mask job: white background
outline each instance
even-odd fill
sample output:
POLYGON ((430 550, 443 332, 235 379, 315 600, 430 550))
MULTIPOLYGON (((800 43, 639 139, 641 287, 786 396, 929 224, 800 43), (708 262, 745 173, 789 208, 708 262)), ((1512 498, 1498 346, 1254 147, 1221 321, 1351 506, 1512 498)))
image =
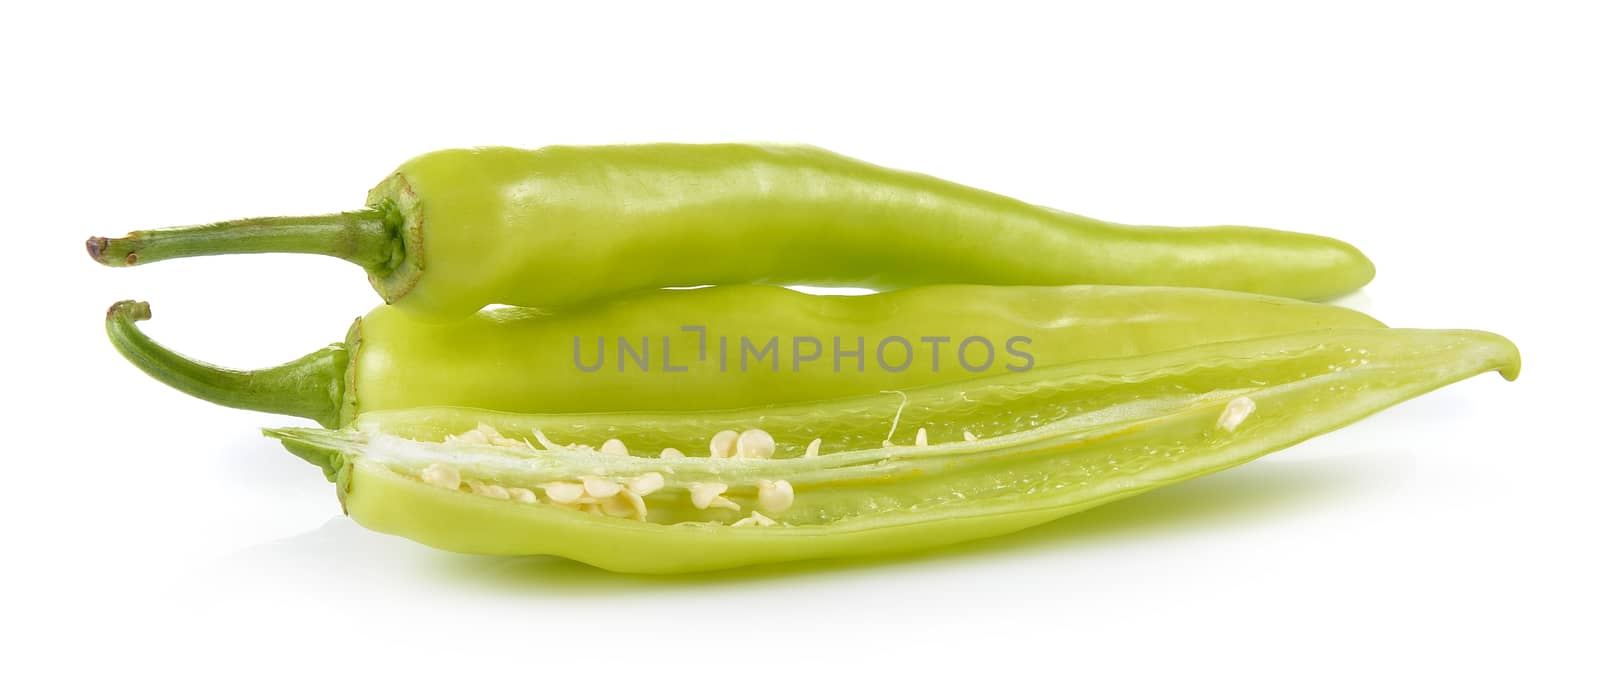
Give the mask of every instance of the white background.
POLYGON ((130 3, 6 11, 0 42, 5 424, 0 692, 14 696, 147 686, 169 691, 739 695, 898 695, 915 690, 1100 694, 1119 689, 1150 693, 1595 695, 1597 510, 1595 278, 1600 160, 1596 24, 1576 3, 1106 4, 1095 9, 806 3, 788 7, 667 3, 646 7, 327 6, 130 3), (160 386, 121 361, 102 337, 102 309, 121 297, 152 302, 151 334, 192 355, 246 368, 280 362, 335 339, 376 300, 358 271, 336 260, 276 256, 176 261, 128 271, 98 268, 81 251, 85 236, 254 215, 331 212, 359 206, 368 187, 409 156, 445 146, 656 141, 801 141, 1105 219, 1172 224, 1235 222, 1317 232, 1351 240, 1378 262, 1377 282, 1344 302, 1398 326, 1482 328, 1516 339, 1527 364, 1517 384, 1480 376, 1254 464, 1001 539, 909 558, 670 579, 625 578, 550 559, 498 560, 452 555, 365 531, 340 516, 330 485, 254 431, 289 419, 216 408, 160 386))

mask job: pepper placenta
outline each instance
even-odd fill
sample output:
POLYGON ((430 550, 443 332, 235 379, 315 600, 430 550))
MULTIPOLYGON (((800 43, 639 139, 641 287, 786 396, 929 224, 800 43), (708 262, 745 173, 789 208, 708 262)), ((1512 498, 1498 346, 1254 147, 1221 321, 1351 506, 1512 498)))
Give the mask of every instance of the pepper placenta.
POLYGON ((673 573, 811 558, 893 553, 1006 533, 1257 458, 1460 379, 1493 369, 1514 380, 1520 364, 1516 347, 1498 335, 1468 331, 1353 329, 1308 332, 1070 364, 949 384, 810 404, 705 412, 520 415, 454 408, 369 412, 343 431, 289 428, 266 432, 300 448, 333 451, 340 501, 359 524, 447 550, 500 555, 552 554, 623 572, 673 573))
POLYGON ((883 289, 947 283, 1014 285, 1102 284, 1206 287, 1310 299, 1338 296, 1361 287, 1373 277, 1373 264, 1352 246, 1330 238, 1251 227, 1173 228, 1119 225, 1081 217, 926 176, 876 166, 811 147, 726 144, 659 144, 603 147, 489 148, 432 152, 407 162, 370 192, 367 209, 324 216, 251 219, 193 227, 138 231, 119 239, 90 238, 87 249, 101 263, 124 267, 178 257, 261 252, 297 252, 330 255, 358 263, 385 301, 431 320, 459 318, 492 303, 549 309, 644 289, 711 284, 802 284, 883 289))
POLYGON ((154 342, 134 324, 150 315, 144 303, 122 302, 108 310, 105 327, 114 346, 132 363, 164 383, 218 404, 311 418, 326 426, 343 426, 361 412, 441 405, 530 413, 725 409, 821 400, 1027 371, 1089 359, 1133 356, 1193 345, 1322 329, 1381 328, 1379 321, 1353 310, 1274 297, 1199 289, 1123 287, 921 287, 864 296, 814 296, 777 287, 752 286, 650 291, 570 309, 544 311, 510 308, 485 310, 451 325, 426 324, 384 305, 354 323, 346 339, 284 365, 257 371, 233 371, 188 359, 154 342))

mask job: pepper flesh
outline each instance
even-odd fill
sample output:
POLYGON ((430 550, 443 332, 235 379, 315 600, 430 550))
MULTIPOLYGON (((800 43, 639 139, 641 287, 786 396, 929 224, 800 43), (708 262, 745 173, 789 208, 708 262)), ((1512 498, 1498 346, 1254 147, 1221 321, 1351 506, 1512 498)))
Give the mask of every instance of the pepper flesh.
POLYGON ((498 555, 552 554, 621 572, 676 573, 812 558, 888 554, 1006 533, 1172 483, 1231 467, 1355 421, 1381 409, 1481 372, 1496 370, 1513 380, 1521 366, 1516 347, 1501 336, 1470 331, 1368 329, 1321 331, 1187 348, 1150 355, 1085 362, 904 392, 795 406, 699 413, 520 415, 442 408, 368 413, 347 430, 279 429, 267 434, 303 447, 337 450, 341 500, 351 517, 372 530, 396 534, 445 550, 498 555), (517 502, 424 483, 416 473, 432 464, 450 464, 468 480, 529 488, 585 476, 616 479, 664 472, 664 488, 651 498, 645 521, 563 509, 547 501, 517 502), (780 444, 774 458, 641 458, 560 447, 560 441, 621 438, 639 453, 670 445, 686 451, 717 430, 760 426, 780 444), (719 526, 762 506, 752 491, 756 483, 780 479, 793 484, 793 507, 769 516, 776 526, 719 526), (475 445, 438 439, 476 424, 530 440, 527 446, 475 445), (684 490, 707 481, 721 482, 739 511, 695 507, 684 490), (925 427, 929 446, 908 445, 907 428, 925 427), (819 437, 832 447, 805 458, 802 444, 819 437))
POLYGON ((1308 299, 1334 297, 1364 286, 1374 274, 1372 263, 1351 245, 1330 238, 1253 227, 1223 226, 1184 228, 1118 225, 1057 211, 927 176, 884 168, 811 147, 739 144, 655 144, 651 145, 443 150, 412 158, 370 192, 367 209, 333 216, 254 219, 194 227, 139 231, 120 239, 91 238, 86 245, 94 259, 116 267, 180 257, 216 254, 294 251, 338 256, 362 265, 384 300, 433 320, 462 317, 489 304, 552 308, 642 289, 711 284, 796 284, 889 288, 950 283, 1009 285, 1111 284, 1207 287, 1308 299))
POLYGON ((719 409, 818 400, 939 383, 1097 358, 1137 355, 1185 346, 1317 329, 1382 327, 1377 320, 1353 310, 1274 297, 1199 289, 1120 287, 921 287, 865 296, 815 296, 776 287, 753 286, 651 291, 565 310, 491 309, 449 325, 420 322, 388 306, 380 306, 354 325, 345 343, 331 345, 289 364, 260 371, 230 371, 181 357, 146 337, 133 323, 149 316, 148 306, 124 301, 107 314, 107 332, 116 348, 135 365, 168 385, 220 404, 308 417, 326 426, 343 425, 360 412, 443 405, 526 413, 719 409), (752 361, 744 344, 776 343, 773 354, 752 361), (880 359, 876 346, 891 336, 904 339, 880 359), (834 337, 848 351, 864 353, 847 359, 834 353, 834 337), (627 340, 644 355, 623 353, 618 338, 627 340), (731 341, 724 361, 719 338, 731 341), (816 340, 797 353, 801 338, 816 340), (818 358, 800 361, 815 348, 818 358))

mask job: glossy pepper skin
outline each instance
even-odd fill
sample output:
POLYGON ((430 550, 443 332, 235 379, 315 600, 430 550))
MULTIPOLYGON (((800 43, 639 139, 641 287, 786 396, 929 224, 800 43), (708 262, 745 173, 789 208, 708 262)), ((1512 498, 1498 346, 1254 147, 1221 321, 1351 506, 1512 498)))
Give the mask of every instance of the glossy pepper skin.
POLYGON ((368 411, 443 405, 528 413, 723 409, 813 401, 1019 372, 1088 359, 1131 356, 1198 344, 1321 329, 1382 327, 1377 320, 1353 310, 1274 297, 1199 289, 1123 287, 923 287, 863 296, 814 296, 777 287, 752 286, 650 291, 551 312, 511 308, 487 310, 449 325, 420 322, 386 305, 354 323, 347 339, 277 368, 234 372, 182 357, 154 342, 134 325, 150 313, 144 304, 123 301, 109 310, 105 327, 114 346, 136 366, 169 385, 219 404, 311 418, 326 426, 339 426, 368 411), (625 353, 617 339, 631 342, 625 353))
POLYGON ((366 527, 452 551, 503 555, 551 554, 622 572, 676 573, 814 558, 889 554, 1007 533, 1125 497, 1230 467, 1340 427, 1397 403, 1478 373, 1495 370, 1514 380, 1521 363, 1515 346, 1498 335, 1468 331, 1358 329, 1309 332, 1066 365, 945 385, 806 405, 709 412, 518 415, 447 408, 368 413, 346 430, 278 429, 266 433, 302 448, 333 451, 339 497, 349 515, 366 527), (777 442, 768 457, 701 457, 709 433, 760 427, 777 442), (563 504, 556 491, 577 486, 604 505, 653 477, 637 508, 563 504), (568 440, 591 444, 602 438, 621 439, 633 455, 563 446, 568 440), (695 491, 710 482, 725 487, 718 506, 697 505, 695 491), (778 480, 793 492, 787 499, 764 499, 778 480), (643 457, 665 447, 677 448, 691 457, 643 457), (805 455, 801 445, 819 437, 815 455, 805 455), (462 438, 491 433, 496 443, 462 438))
POLYGON ((90 238, 87 249, 100 262, 120 267, 176 257, 251 252, 305 252, 337 256, 359 263, 386 301, 432 321, 463 317, 491 303, 548 309, 643 289, 714 284, 854 286, 881 289, 937 284, 1047 285, 1092 284, 1204 287, 1308 299, 1334 297, 1360 288, 1373 277, 1373 265, 1356 248, 1331 238, 1259 228, 1229 226, 1182 228, 1119 225, 1077 216, 919 174, 884 168, 813 147, 739 144, 447 149, 408 160, 370 192, 366 210, 326 216, 245 220, 198 227, 140 231, 120 239, 90 238))

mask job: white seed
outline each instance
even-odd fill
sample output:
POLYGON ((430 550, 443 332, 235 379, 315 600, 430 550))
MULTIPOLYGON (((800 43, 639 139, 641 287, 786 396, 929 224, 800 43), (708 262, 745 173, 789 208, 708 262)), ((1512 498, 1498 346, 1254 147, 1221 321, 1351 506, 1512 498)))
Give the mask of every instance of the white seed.
POLYGON ((469 487, 472 493, 496 499, 509 499, 510 495, 506 489, 500 485, 470 482, 469 487))
POLYGON ((420 479, 428 484, 452 490, 459 489, 461 482, 460 474, 456 469, 448 465, 440 464, 432 464, 425 467, 420 473, 420 479))
POLYGON ((775 525, 775 521, 763 515, 759 512, 753 512, 750 516, 735 522, 730 525, 735 527, 746 526, 751 526, 751 525, 763 527, 775 525))
POLYGON ((916 433, 914 442, 916 446, 928 446, 928 440, 927 429, 919 427, 916 433))
POLYGON ((489 438, 485 434, 477 430, 470 430, 460 434, 446 437, 446 442, 460 442, 477 445, 489 445, 489 438))
POLYGON ((601 509, 606 515, 615 517, 624 518, 632 516, 635 512, 634 507, 620 495, 605 498, 598 501, 601 509))
POLYGON ((964 441, 970 442, 974 442, 978 440, 978 437, 969 431, 963 431, 963 437, 964 441))
POLYGON ((708 508, 712 501, 724 493, 728 488, 727 484, 717 483, 691 483, 688 487, 692 505, 697 509, 704 510, 708 508))
POLYGON ((692 505, 697 509, 719 508, 740 511, 740 505, 720 495, 728 490, 727 484, 719 483, 691 483, 688 488, 692 505))
POLYGON ((739 433, 729 430, 724 430, 714 435, 710 442, 710 458, 728 458, 734 455, 737 441, 739 437, 739 433))
POLYGON ((513 439, 497 435, 489 438, 490 443, 496 446, 529 450, 533 450, 531 444, 524 440, 513 439))
POLYGON ((1216 423, 1216 427, 1232 433, 1255 409, 1256 405, 1252 399, 1246 396, 1240 396, 1230 401, 1223 409, 1216 423))
POLYGON ((553 501, 548 504, 556 508, 574 511, 580 510, 581 506, 576 503, 566 503, 553 501))
POLYGON ((647 516, 647 507, 642 497, 632 491, 624 490, 619 496, 628 503, 631 507, 636 519, 640 521, 645 521, 647 516))
POLYGON ((668 447, 663 449, 659 457, 663 459, 680 459, 685 457, 681 451, 675 448, 668 447))
POLYGON ((574 504, 584 495, 584 486, 578 483, 562 482, 551 482, 541 486, 550 502, 561 504, 574 504))
POLYGON ((512 500, 524 503, 535 503, 538 501, 534 491, 525 488, 513 487, 506 490, 512 500))
POLYGON ((780 513, 790 508, 794 501, 794 492, 791 483, 785 480, 770 481, 766 480, 757 480, 758 501, 761 508, 772 513, 780 513))
POLYGON ((583 489, 587 494, 598 499, 611 497, 619 493, 622 489, 622 485, 617 482, 603 478, 592 476, 581 477, 583 489))
POLYGON ((629 479, 626 486, 628 491, 642 497, 658 491, 664 487, 664 477, 659 473, 652 472, 643 474, 629 479))
POLYGON ((581 504, 580 510, 589 514, 604 515, 604 512, 600 504, 593 502, 589 502, 581 504))
POLYGON ((613 438, 606 441, 602 444, 599 450, 600 453, 609 455, 628 456, 629 452, 626 446, 621 440, 613 438))
POLYGON ((769 433, 760 429, 752 429, 739 434, 736 444, 736 453, 740 458, 763 459, 769 458, 775 453, 775 441, 769 433))
POLYGON ((815 457, 819 455, 822 439, 816 438, 809 443, 805 450, 805 457, 815 457))
POLYGON ((505 437, 493 427, 483 423, 479 423, 475 430, 461 434, 462 438, 473 443, 486 443, 501 447, 520 447, 524 443, 519 441, 505 437))

